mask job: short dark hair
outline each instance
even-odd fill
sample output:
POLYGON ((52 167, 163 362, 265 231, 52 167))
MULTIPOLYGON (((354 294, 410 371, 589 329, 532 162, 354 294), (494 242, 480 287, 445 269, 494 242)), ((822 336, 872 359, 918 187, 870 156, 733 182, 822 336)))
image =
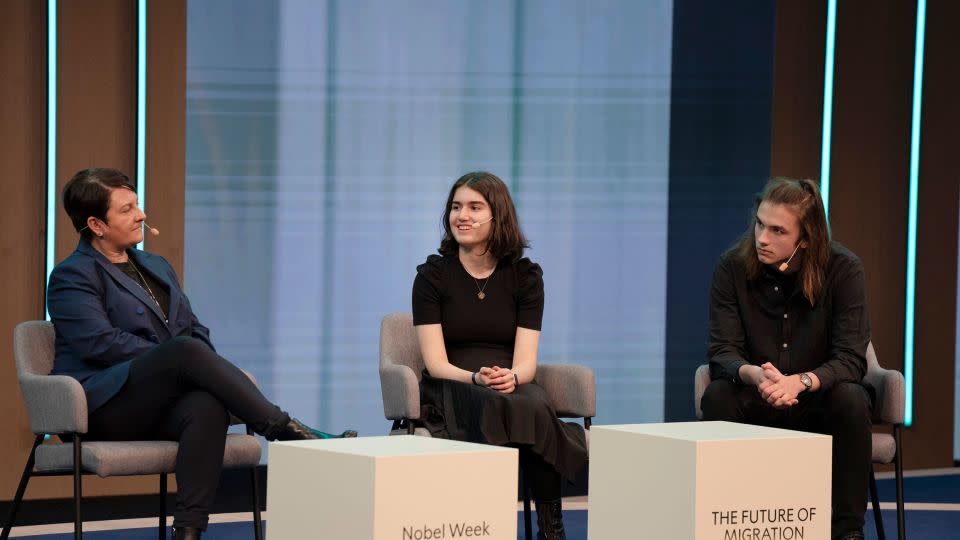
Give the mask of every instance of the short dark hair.
POLYGON ((442 255, 453 255, 457 253, 459 245, 453 236, 449 219, 455 192, 461 187, 465 186, 476 191, 482 195, 490 206, 492 212, 491 233, 486 250, 498 260, 509 257, 512 261, 519 259, 529 244, 521 230, 515 207, 506 184, 493 173, 479 171, 465 174, 455 181, 449 192, 442 219, 442 225, 445 232, 439 250, 442 255))
POLYGON ((781 204, 790 207, 797 216, 800 228, 799 241, 807 243, 802 269, 799 274, 802 287, 805 296, 811 305, 815 305, 818 300, 824 284, 826 269, 831 254, 830 237, 830 229, 822 199, 816 183, 809 179, 795 179, 783 177, 776 177, 769 179, 762 191, 756 194, 751 219, 751 225, 734 247, 745 265, 748 278, 753 280, 760 276, 762 266, 757 255, 755 233, 756 213, 761 203, 781 204))
POLYGON ((136 187, 125 174, 118 170, 109 168, 89 168, 77 172, 65 185, 62 195, 64 209, 70 218, 75 229, 87 240, 92 239, 92 232, 87 226, 87 221, 90 216, 106 222, 106 215, 109 208, 110 194, 113 189, 124 188, 136 192, 136 187))

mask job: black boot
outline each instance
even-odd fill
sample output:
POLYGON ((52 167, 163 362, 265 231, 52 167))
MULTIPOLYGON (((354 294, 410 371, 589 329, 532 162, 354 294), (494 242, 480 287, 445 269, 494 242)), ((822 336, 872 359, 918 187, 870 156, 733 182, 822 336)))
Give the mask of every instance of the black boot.
POLYGON ((316 430, 304 424, 295 418, 291 418, 287 423, 279 428, 273 435, 275 440, 285 441, 294 440, 309 440, 339 438, 350 438, 357 437, 357 432, 353 430, 347 430, 338 435, 328 433, 316 430))
POLYGON ((565 532, 562 520, 561 505, 561 499, 547 501, 545 500, 539 500, 535 501, 537 516, 538 527, 537 540, 566 540, 565 532))
POLYGON ((174 526, 172 534, 172 540, 199 540, 201 537, 201 529, 190 527, 179 528, 174 526))

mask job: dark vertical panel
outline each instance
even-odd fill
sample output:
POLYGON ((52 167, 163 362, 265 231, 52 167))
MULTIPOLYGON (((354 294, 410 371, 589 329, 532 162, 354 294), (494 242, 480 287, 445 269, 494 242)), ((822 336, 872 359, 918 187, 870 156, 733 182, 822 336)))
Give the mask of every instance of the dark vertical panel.
POLYGON ((849 247, 861 257, 865 266, 874 345, 882 364, 902 370, 903 328, 909 147, 915 17, 915 4, 910 2, 878 3, 855 1, 839 3, 837 14, 837 24, 830 205, 830 217, 834 239, 849 247))
POLYGON ((184 242, 186 83, 186 0, 169 0, 161 2, 148 2, 147 31, 147 122, 146 145, 146 206, 149 223, 163 231, 159 237, 148 236, 145 243, 146 248, 167 258, 183 280, 184 242))
POLYGON ((0 312, 0 414, 4 419, 4 432, 0 440, 0 460, 6 465, 0 468, 0 499, 11 500, 33 439, 19 389, 11 355, 13 329, 20 321, 43 318, 44 245, 45 241, 44 198, 46 182, 46 41, 44 3, 33 0, 14 0, 5 3, 0 22, 0 100, 0 160, 4 165, 4 177, 0 180, 4 201, 0 219, 0 255, 4 261, 0 268, 0 282, 4 283, 3 308, 0 312))
POLYGON ((960 175, 957 171, 957 143, 956 128, 960 123, 960 107, 957 90, 960 85, 960 73, 957 69, 956 54, 960 49, 960 35, 955 27, 960 18, 960 4, 950 0, 928 1, 919 177, 915 341, 914 425, 907 432, 905 458, 908 464, 926 467, 949 466, 953 460, 954 395, 956 311, 958 220, 960 213, 960 175))
POLYGON ((705 362, 710 280, 717 258, 748 226, 753 194, 761 188, 769 172, 773 52, 775 12, 774 2, 746 2, 718 3, 701 0, 679 0, 674 4, 670 147, 670 165, 667 300, 665 357, 665 419, 669 421, 693 419, 693 376, 696 366, 705 362))
POLYGON ((771 144, 771 176, 819 179, 821 153, 826 16, 826 0, 804 2, 781 1, 777 3, 771 144))
MULTIPOLYGON (((58 92, 56 173, 59 194, 66 181, 79 169, 90 167, 112 167, 120 169, 132 177, 135 172, 136 64, 136 3, 129 0, 91 0, 83 2, 60 2, 58 17, 58 92)), ((78 237, 58 201, 55 261, 60 262, 75 248, 78 237)))

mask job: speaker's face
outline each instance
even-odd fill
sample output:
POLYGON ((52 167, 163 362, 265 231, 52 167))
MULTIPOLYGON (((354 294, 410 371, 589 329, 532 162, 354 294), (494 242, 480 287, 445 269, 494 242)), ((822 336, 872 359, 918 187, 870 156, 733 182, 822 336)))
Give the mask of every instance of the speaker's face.
POLYGON ((765 264, 778 264, 789 259, 797 247, 800 237, 800 225, 798 217, 792 208, 783 204, 770 203, 764 200, 758 207, 754 229, 757 254, 760 261, 765 264))
POLYGON ((489 240, 493 224, 492 219, 492 210, 487 200, 477 191, 466 186, 462 186, 455 191, 449 215, 449 224, 454 238, 460 246, 470 248, 483 248, 489 240))

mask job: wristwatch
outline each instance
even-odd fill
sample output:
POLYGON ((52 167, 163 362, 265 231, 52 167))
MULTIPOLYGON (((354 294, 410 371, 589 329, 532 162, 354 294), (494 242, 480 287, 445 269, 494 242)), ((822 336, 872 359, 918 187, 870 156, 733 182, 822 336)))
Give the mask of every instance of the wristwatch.
POLYGON ((810 374, 805 372, 800 374, 799 376, 801 383, 805 386, 804 391, 808 391, 812 388, 813 382, 810 374))

